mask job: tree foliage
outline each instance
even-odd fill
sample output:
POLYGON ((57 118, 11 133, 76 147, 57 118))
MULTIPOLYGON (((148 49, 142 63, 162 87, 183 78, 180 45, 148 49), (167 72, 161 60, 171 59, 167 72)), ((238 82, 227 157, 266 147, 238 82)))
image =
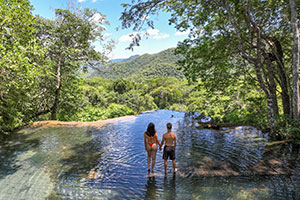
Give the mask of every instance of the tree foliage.
POLYGON ((0 132, 5 133, 29 121, 37 115, 41 106, 41 93, 39 86, 42 82, 38 74, 47 73, 47 68, 41 68, 40 62, 43 56, 44 51, 35 37, 37 32, 35 27, 36 21, 31 13, 32 7, 27 0, 23 0, 17 1, 9 0, 0 2, 0 87, 0 132))
POLYGON ((106 119, 111 111, 109 107, 112 104, 123 105, 132 110, 136 114, 147 110, 166 109, 175 110, 181 112, 198 112, 212 117, 217 122, 247 123, 263 127, 266 127, 266 100, 259 90, 258 86, 252 86, 243 81, 238 82, 233 86, 228 87, 224 90, 217 90, 211 91, 200 82, 190 84, 188 81, 174 78, 175 77, 149 79, 141 77, 133 81, 123 79, 123 81, 135 86, 122 93, 112 90, 113 86, 120 80, 109 80, 96 77, 92 79, 84 79, 83 87, 86 92, 87 98, 85 103, 86 107, 83 111, 80 111, 78 115, 80 120, 89 120, 92 118, 95 120, 106 119), (86 109, 91 110, 92 116, 80 113, 86 113, 86 109))
POLYGON ((79 87, 81 81, 79 74, 83 66, 105 61, 105 55, 94 50, 92 42, 96 40, 103 41, 102 31, 104 30, 103 24, 107 23, 104 16, 96 10, 85 9, 85 10, 76 9, 72 11, 60 9, 56 10, 56 20, 49 20, 33 16, 31 12, 32 8, 28 0, 23 0, 17 1, 9 0, 7 1, 0 1, 0 98, 0 133, 7 133, 44 115, 41 119, 49 119, 47 113, 52 112, 52 119, 57 117, 61 120, 69 120, 71 116, 84 106, 85 100, 83 91, 79 87))
MULTIPOLYGON (((78 78, 78 74, 82 66, 93 65, 98 62, 105 62, 105 55, 96 51, 92 45, 92 42, 96 40, 102 40, 103 24, 107 23, 105 17, 96 10, 87 9, 70 11, 69 10, 57 9, 56 12, 56 19, 53 21, 41 18, 39 18, 40 25, 39 26, 39 39, 42 45, 47 49, 46 56, 51 62, 53 68, 52 71, 55 76, 55 80, 50 81, 49 87, 50 85, 49 91, 52 92, 52 98, 50 102, 51 118, 56 120, 59 109, 66 108, 65 106, 60 106, 60 104, 76 98, 76 84, 71 86, 78 78)), ((74 102, 72 104, 68 104, 70 108, 67 111, 78 109, 78 103, 74 102)))
POLYGON ((132 89, 134 88, 134 87, 133 83, 128 80, 124 79, 125 78, 122 78, 115 80, 113 84, 113 87, 114 91, 120 93, 118 94, 122 94, 128 92, 132 89))
MULTIPOLYGON (((142 0, 138 1, 134 1, 130 4, 124 4, 124 11, 121 17, 123 28, 127 28, 131 27, 136 31, 142 31, 145 24, 154 29, 154 25, 151 17, 143 18, 141 17, 155 14, 163 10, 171 13, 171 17, 169 23, 174 25, 180 31, 190 31, 189 37, 177 46, 176 52, 185 56, 179 63, 183 69, 187 78, 194 80, 200 78, 206 86, 212 89, 223 87, 227 87, 246 75, 248 81, 255 80, 265 95, 268 103, 268 113, 269 125, 272 131, 275 131, 276 122, 279 118, 279 100, 278 95, 280 95, 284 115, 292 116, 291 101, 291 83, 290 79, 292 75, 290 70, 291 62, 292 33, 289 18, 290 13, 288 1, 250 1, 246 0, 238 1, 225 0, 221 1, 210 1, 202 0, 198 1, 190 0, 171 1, 165 0, 142 0)), ((132 48, 139 43, 138 33, 136 38, 134 38, 129 48, 132 48)), ((299 2, 297 6, 299 9, 299 2)))
MULTIPOLYGON (((148 110, 161 109, 171 109, 183 112, 198 112, 212 117, 220 122, 249 123, 264 126, 268 123, 272 130, 279 126, 279 133, 290 138, 298 138, 297 134, 299 121, 295 109, 297 89, 299 89, 297 64, 298 50, 292 46, 297 47, 297 21, 299 21, 299 1, 290 0, 290 7, 287 1, 249 1, 215 0, 209 1, 181 0, 177 1, 161 0, 139 0, 129 4, 123 4, 125 10, 121 17, 124 28, 133 27, 134 31, 142 32, 145 24, 154 29, 154 22, 146 16, 163 11, 171 12, 170 23, 180 31, 190 31, 189 36, 174 49, 169 49, 154 55, 145 54, 113 65, 104 65, 106 60, 105 52, 96 52, 92 42, 99 41, 110 51, 110 42, 107 47, 103 42, 104 24, 107 24, 105 17, 96 10, 84 9, 57 9, 55 20, 44 19, 38 16, 34 17, 31 12, 32 8, 28 0, 12 1, 14 0, 0 1, 0 133, 7 133, 18 127, 34 120, 51 119, 90 121, 135 114, 148 110), (94 78, 82 78, 82 71, 93 69, 102 72, 108 70, 109 75, 103 73, 102 76, 113 80, 96 77, 100 74, 94 74, 94 78), (292 55, 295 61, 292 66, 292 55), (180 67, 184 72, 176 70, 180 67), (188 79, 183 79, 183 73, 188 79), (285 130, 292 134, 285 134, 285 130)), ((139 45, 141 37, 137 34, 129 48, 139 45)))

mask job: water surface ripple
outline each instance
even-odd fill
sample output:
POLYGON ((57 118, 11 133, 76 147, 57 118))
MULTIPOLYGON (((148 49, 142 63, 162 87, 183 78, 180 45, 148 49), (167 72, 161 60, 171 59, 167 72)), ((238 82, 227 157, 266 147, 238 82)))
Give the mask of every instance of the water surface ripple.
POLYGON ((216 130, 199 128, 198 114, 182 113, 165 110, 160 110, 144 113, 135 117, 122 118, 106 125, 102 128, 82 127, 61 127, 36 130, 32 129, 1 145, 0 150, 0 199, 122 199, 264 199, 300 199, 300 178, 299 171, 300 167, 299 150, 287 143, 275 144, 269 142, 268 135, 264 134, 252 127, 237 127, 233 129, 216 130), (166 131, 166 123, 171 122, 178 138, 178 145, 176 150, 178 173, 173 175, 170 160, 168 164, 168 176, 164 176, 163 167, 162 152, 158 150, 155 173, 147 174, 147 163, 143 140, 143 134, 149 122, 154 122, 160 141, 162 136, 166 131))

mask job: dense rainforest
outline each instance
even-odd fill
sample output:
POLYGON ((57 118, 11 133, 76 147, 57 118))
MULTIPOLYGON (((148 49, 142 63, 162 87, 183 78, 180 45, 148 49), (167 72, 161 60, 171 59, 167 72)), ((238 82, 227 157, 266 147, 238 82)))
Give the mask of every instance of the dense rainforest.
MULTIPOLYGON (((136 114, 148 110, 167 109, 185 112, 198 112, 213 118, 215 122, 251 124, 262 128, 269 127, 273 136, 295 140, 300 138, 299 101, 299 1, 240 1, 173 1, 155 0, 141 1, 131 4, 124 4, 124 13, 122 14, 123 28, 134 26, 134 30, 141 31, 144 23, 154 28, 153 22, 142 23, 142 15, 154 14, 160 10, 171 12, 170 24, 174 24, 179 31, 190 31, 190 36, 175 49, 168 49, 154 55, 147 54, 135 57, 119 62, 110 62, 106 56, 112 47, 112 42, 104 43, 102 24, 108 23, 103 15, 97 10, 83 9, 56 9, 56 18, 52 20, 32 15, 32 7, 27 0, 8 0, 0 2, 0 135, 7 135, 17 128, 38 120, 91 121, 136 114), (91 43, 95 40, 103 41, 104 52, 96 52, 91 43)), ((139 44, 139 38, 134 38, 131 48, 139 44)))

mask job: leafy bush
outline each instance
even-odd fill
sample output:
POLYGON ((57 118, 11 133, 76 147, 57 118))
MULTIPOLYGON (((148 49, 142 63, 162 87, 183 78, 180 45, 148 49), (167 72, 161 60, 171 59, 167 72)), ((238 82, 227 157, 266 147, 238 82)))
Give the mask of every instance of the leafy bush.
POLYGON ((90 104, 89 103, 85 101, 84 91, 82 90, 83 89, 77 86, 80 85, 80 81, 78 79, 74 79, 69 81, 69 84, 63 85, 60 97, 61 101, 57 116, 57 120, 64 121, 70 121, 73 115, 74 115, 84 107, 88 106, 90 104))
POLYGON ((136 112, 139 112, 149 110, 153 110, 157 109, 157 105, 154 102, 154 98, 148 94, 143 95, 140 91, 134 90, 132 90, 128 92, 118 96, 118 97, 115 102, 119 104, 125 105, 127 106, 136 112))
POLYGON ((79 112, 74 116, 73 117, 74 120, 83 121, 94 121, 107 119, 107 114, 106 110, 99 108, 94 107, 92 106, 88 106, 90 107, 86 107, 79 112))
POLYGON ((180 112, 187 112, 188 110, 186 105, 178 104, 174 104, 169 107, 167 108, 170 110, 172 110, 180 112))
POLYGON ((129 91, 134 88, 134 84, 130 81, 123 78, 120 78, 113 82, 113 87, 114 91, 120 93, 118 94, 122 94, 129 91))
POLYGON ((293 141, 294 141, 298 144, 300 144, 300 119, 293 119, 290 123, 289 120, 285 118, 287 117, 282 117, 282 118, 277 121, 279 121, 277 124, 277 135, 275 136, 279 137, 293 141))
POLYGON ((133 115, 136 114, 133 110, 125 105, 122 105, 113 103, 107 108, 106 113, 107 111, 107 118, 113 118, 123 116, 129 115, 133 115))
POLYGON ((161 86, 152 91, 150 94, 154 99, 155 104, 161 109, 164 109, 175 103, 177 103, 181 101, 183 95, 179 89, 171 87, 167 87, 161 86))
POLYGON ((103 120, 107 119, 112 118, 123 116, 132 115, 136 114, 133 110, 124 105, 121 105, 113 103, 106 109, 100 108, 98 108, 91 106, 86 107, 79 112, 75 115, 73 116, 73 120, 86 121, 92 121, 103 120))

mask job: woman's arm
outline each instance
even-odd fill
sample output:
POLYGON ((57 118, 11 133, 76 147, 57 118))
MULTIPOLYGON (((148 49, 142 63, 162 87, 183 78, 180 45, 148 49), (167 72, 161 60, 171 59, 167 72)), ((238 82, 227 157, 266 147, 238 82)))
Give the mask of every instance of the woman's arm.
POLYGON ((162 150, 162 145, 164 144, 165 140, 164 136, 163 134, 162 139, 160 146, 160 150, 162 150))
POLYGON ((156 132, 155 134, 156 143, 159 145, 160 145, 159 140, 156 132))
POLYGON ((146 134, 144 132, 144 140, 145 150, 147 150, 147 146, 145 145, 147 145, 146 142, 146 134))

